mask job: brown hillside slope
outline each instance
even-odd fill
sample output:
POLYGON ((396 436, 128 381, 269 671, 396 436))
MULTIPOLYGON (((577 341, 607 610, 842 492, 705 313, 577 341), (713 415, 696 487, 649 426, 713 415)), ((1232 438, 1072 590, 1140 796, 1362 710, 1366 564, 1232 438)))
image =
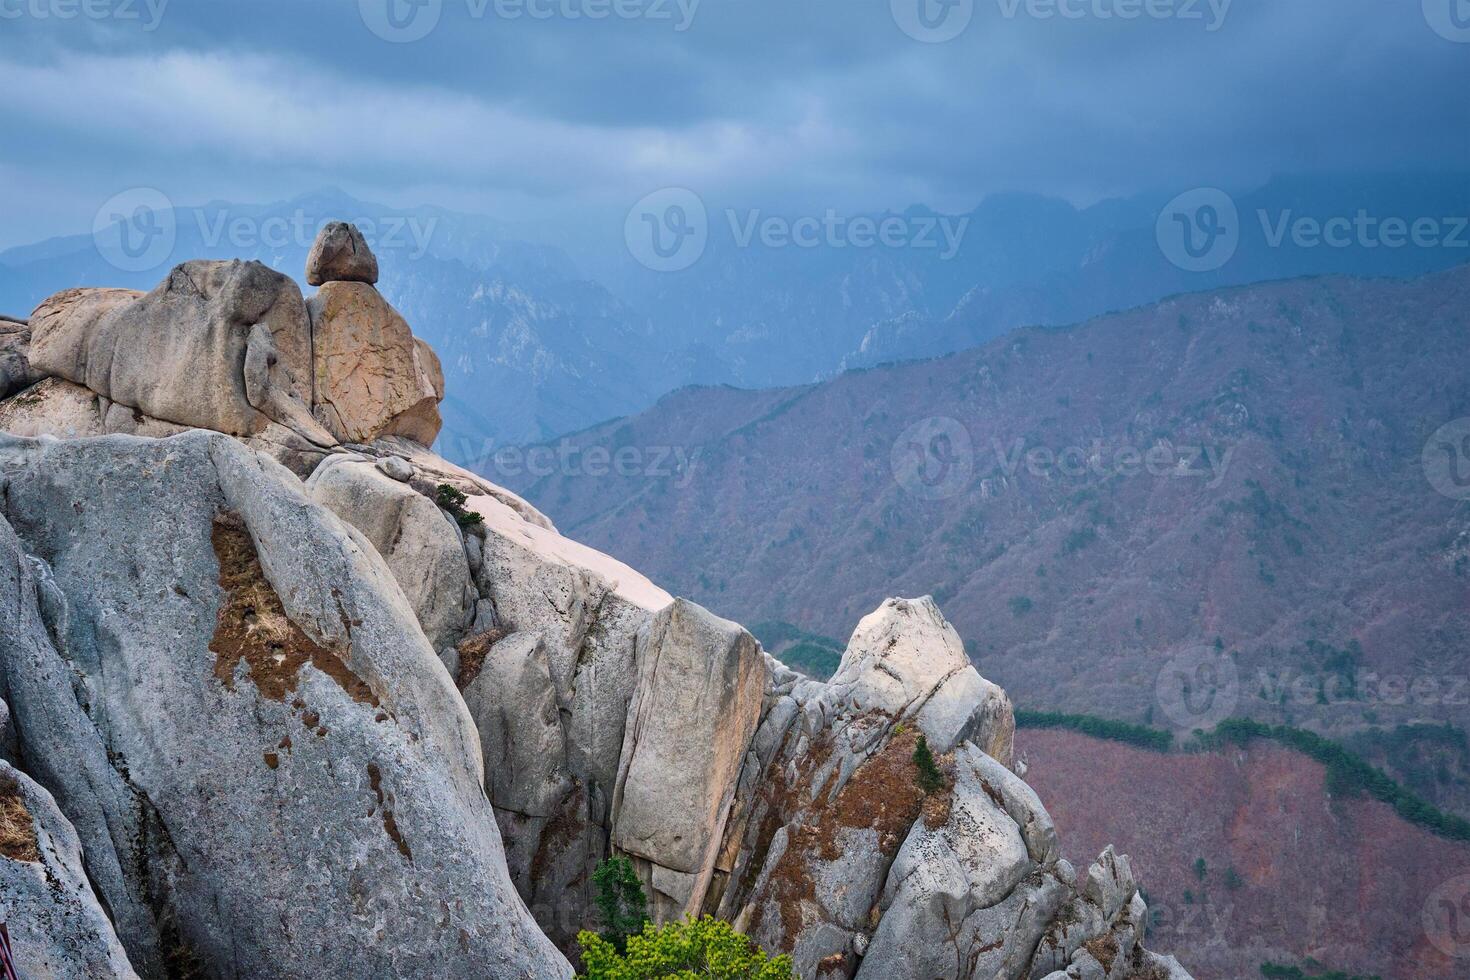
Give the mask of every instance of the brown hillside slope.
POLYGON ((1080 858, 1107 841, 1132 857, 1155 918, 1152 942, 1176 951, 1199 980, 1237 980, 1258 975, 1262 961, 1295 964, 1310 956, 1333 968, 1395 980, 1459 980, 1470 973, 1470 942, 1456 946, 1451 932, 1441 927, 1435 938, 1464 957, 1453 959, 1436 946, 1422 920, 1426 905, 1444 915, 1440 902, 1470 897, 1470 864, 1470 846, 1444 840, 1400 819, 1389 807, 1371 800, 1331 800, 1324 787, 1324 766, 1288 749, 1260 742, 1245 750, 1165 756, 1068 732, 1025 730, 1017 734, 1018 753, 1031 765, 1026 779, 1048 803, 1070 858, 1080 858), (1206 862, 1203 881, 1195 869, 1200 858, 1206 862))
POLYGON ((848 374, 819 385, 770 393, 701 388, 671 395, 648 413, 583 432, 541 456, 535 474, 502 458, 484 464, 491 477, 529 495, 567 534, 639 567, 668 589, 744 622, 783 621, 838 638, 889 591, 936 596, 983 669, 1028 706, 1166 724, 1154 691, 1162 667, 1181 652, 1218 644, 1236 673, 1234 714, 1315 728, 1339 738, 1369 726, 1428 720, 1470 722, 1470 503, 1437 493, 1426 479, 1422 454, 1439 427, 1470 415, 1470 266, 1413 281, 1328 278, 1273 283, 1177 297, 1065 330, 1024 329, 975 351, 848 374), (1134 457, 1151 451, 1169 465, 1151 472, 1134 457), (1016 448, 1066 459, 1032 466, 1016 448))

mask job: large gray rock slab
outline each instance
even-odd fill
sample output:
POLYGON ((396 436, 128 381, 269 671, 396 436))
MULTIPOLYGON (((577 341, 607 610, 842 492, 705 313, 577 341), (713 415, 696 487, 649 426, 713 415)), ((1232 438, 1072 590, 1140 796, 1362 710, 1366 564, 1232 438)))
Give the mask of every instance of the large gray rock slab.
POLYGON ((293 281, 259 262, 188 261, 174 268, 160 285, 143 297, 121 290, 69 290, 46 299, 31 317, 30 363, 39 371, 75 382, 104 397, 163 421, 243 436, 259 432, 272 420, 285 424, 310 413, 312 340, 303 297, 293 281), (253 379, 247 391, 247 356, 257 324, 264 327, 269 350, 259 351, 253 361, 253 379), (288 413, 280 407, 289 401, 295 406, 288 413), (261 379, 261 370, 270 375, 269 384, 261 379))
POLYGON ((50 794, 7 763, 0 761, 0 920, 7 923, 19 974, 28 980, 136 980, 137 976, 110 922, 87 881, 78 836, 57 807, 50 794))
POLYGON ((573 787, 567 764, 567 744, 543 641, 536 633, 515 633, 496 643, 477 677, 463 690, 465 702, 478 725, 486 768, 486 785, 496 806, 529 817, 551 818, 573 787))
MULTIPOLYGON (((538 929, 510 882, 492 809, 485 798, 478 732, 383 560, 360 534, 314 503, 286 470, 225 436, 194 431, 164 441, 118 437, 50 443, 0 439, 5 515, 34 560, 46 564, 64 612, 45 633, 0 646, 26 759, 51 759, 45 778, 82 835, 88 867, 117 918, 157 916, 156 949, 197 961, 208 976, 570 977, 571 969, 538 929), (51 717, 75 728, 74 737, 52 738, 51 717), (149 829, 141 849, 137 823, 149 829)), ((4 566, 36 595, 35 565, 12 544, 4 566)))
POLYGON ((482 733, 505 731, 498 688, 473 672, 492 668, 529 636, 539 641, 540 651, 521 665, 541 673, 542 653, 550 691, 543 697, 526 687, 516 696, 549 714, 548 696, 560 715, 560 731, 548 721, 523 737, 493 737, 494 751, 487 750, 487 788, 507 843, 507 859, 518 887, 547 933, 564 949, 573 950, 578 929, 598 928, 591 875, 607 854, 612 805, 629 705, 638 682, 637 637, 656 612, 674 600, 629 567, 558 534, 546 518, 525 502, 399 439, 377 441, 373 448, 404 452, 415 467, 414 485, 450 482, 469 494, 468 507, 481 515, 484 523, 467 534, 466 545, 480 596, 474 637, 462 646, 459 676, 471 712, 482 733), (555 806, 546 804, 563 786, 567 790, 555 806), (495 639, 484 658, 476 646, 495 639), (564 752, 548 749, 564 739, 564 752), (571 784, 561 781, 562 765, 571 784))
POLYGON ((656 615, 638 637, 638 685, 629 708, 613 811, 612 838, 615 848, 662 868, 695 877, 686 895, 671 895, 679 915, 702 906, 746 751, 760 717, 769 670, 759 646, 746 630, 681 599, 656 615))
POLYGON ((469 626, 476 598, 460 529, 436 503, 365 459, 341 455, 325 458, 305 484, 312 498, 362 533, 385 560, 435 650, 458 643, 469 626))
MULTIPOLYGON (((133 435, 151 438, 164 438, 188 431, 189 427, 153 418, 134 408, 110 401, 82 386, 58 377, 49 377, 0 403, 0 431, 26 437, 49 436, 62 439, 82 438, 116 434, 133 435)), ((269 455, 301 477, 309 475, 329 451, 317 442, 303 437, 297 431, 269 421, 259 433, 241 438, 242 442, 269 455)))

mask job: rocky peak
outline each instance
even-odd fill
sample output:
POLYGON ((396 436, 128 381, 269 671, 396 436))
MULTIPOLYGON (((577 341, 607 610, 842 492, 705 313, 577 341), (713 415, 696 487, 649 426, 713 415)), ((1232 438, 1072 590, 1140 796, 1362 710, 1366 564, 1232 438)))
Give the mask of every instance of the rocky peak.
MULTIPOLYGON (((377 262, 357 229, 340 221, 323 227, 311 252, 307 279, 322 286, 308 301, 290 278, 258 262, 192 261, 178 265, 149 293, 103 288, 69 289, 45 299, 30 318, 26 365, 9 372, 19 379, 38 375, 55 381, 1 413, 0 426, 20 434, 70 436, 127 433, 167 434, 182 428, 205 428, 244 438, 302 474, 339 445, 400 435, 428 447, 438 436, 444 375, 437 359, 376 290, 377 262)), ((15 331, 9 331, 9 350, 16 349, 15 331)))
POLYGON ((1060 858, 1055 829, 1039 798, 1010 768, 1014 723, 1007 695, 980 675, 933 599, 890 599, 858 625, 831 684, 804 678, 766 654, 746 629, 665 592, 620 562, 567 539, 527 502, 431 453, 444 386, 435 357, 375 289, 376 265, 355 229, 339 222, 324 229, 310 260, 311 298, 258 262, 185 262, 151 293, 79 288, 46 299, 27 325, 2 330, 15 392, 0 407, 0 584, 17 600, 0 609, 0 809, 13 783, 45 868, 0 848, 0 917, 65 922, 66 929, 16 930, 22 970, 56 976, 569 977, 577 930, 598 927, 591 875, 608 856, 627 856, 645 885, 656 921, 717 914, 795 962, 803 978, 1156 980, 1187 974, 1141 947, 1146 911, 1127 860, 1108 850, 1081 876, 1060 858), (922 782, 914 757, 921 734, 937 757, 938 785, 922 782), (39 875, 65 884, 64 894, 39 890, 39 875))

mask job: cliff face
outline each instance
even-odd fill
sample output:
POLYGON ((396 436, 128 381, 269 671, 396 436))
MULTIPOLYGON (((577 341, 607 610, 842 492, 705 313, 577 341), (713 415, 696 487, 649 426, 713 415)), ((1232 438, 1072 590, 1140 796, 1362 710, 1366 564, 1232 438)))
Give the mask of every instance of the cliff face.
POLYGON ((1261 742, 1244 749, 1166 756, 1069 732, 1025 730, 1018 734, 1018 752, 1028 763, 1027 779, 1049 801, 1067 852, 1082 853, 1108 842, 1128 852, 1147 887, 1152 917, 1151 942, 1188 951, 1191 970, 1202 980, 1232 980, 1257 974, 1262 963, 1298 964, 1309 956, 1334 969, 1393 980, 1448 980, 1465 976, 1463 934, 1436 903, 1443 899, 1453 909, 1470 887, 1470 845, 1446 840, 1403 820, 1386 804, 1329 795, 1324 766, 1289 749, 1261 742))
POLYGON ((767 655, 744 628, 667 594, 628 567, 565 538, 524 500, 431 454, 443 384, 436 359, 371 285, 377 268, 350 226, 326 229, 307 272, 322 290, 306 301, 289 281, 254 263, 185 263, 150 294, 76 289, 49 299, 11 339, 0 443, 0 567, 11 602, 0 607, 1 811, 13 848, 0 847, 0 919, 67 917, 71 930, 17 930, 19 966, 49 976, 565 977, 577 929, 596 926, 590 874, 610 854, 632 859, 660 921, 707 913, 728 919, 773 951, 792 953, 804 978, 1184 978, 1181 967, 1142 948, 1147 911, 1129 860, 1109 848, 1080 869, 1065 861, 1050 815, 1012 766, 1014 724, 1009 698, 970 666, 959 637, 932 600, 889 599, 859 625, 830 684, 804 679, 767 655), (941 779, 922 788, 913 756, 921 736, 936 755, 941 779), (66 884, 47 894, 34 888, 37 873, 66 884))

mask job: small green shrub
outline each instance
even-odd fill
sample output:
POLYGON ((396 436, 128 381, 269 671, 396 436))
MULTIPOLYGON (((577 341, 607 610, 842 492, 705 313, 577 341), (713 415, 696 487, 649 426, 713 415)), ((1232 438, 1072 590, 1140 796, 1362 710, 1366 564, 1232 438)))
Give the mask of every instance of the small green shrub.
POLYGON ((461 527, 467 528, 483 524, 483 519, 480 514, 466 508, 468 496, 450 483, 440 483, 436 489, 436 503, 442 508, 450 513, 461 527))
POLYGON ((642 933, 648 923, 646 895, 630 861, 623 857, 613 857, 602 862, 594 872, 593 881, 597 894, 595 901, 603 924, 602 940, 619 954, 625 953, 628 938, 642 933))
POLYGON ((585 972, 580 975, 588 980, 664 980, 668 978, 705 978, 709 980, 794 980, 791 957, 784 955, 771 958, 746 936, 736 932, 729 924, 711 917, 671 923, 662 928, 647 923, 641 933, 628 937, 625 952, 598 936, 585 931, 578 935, 585 972))
POLYGON ((918 771, 918 783, 926 794, 933 794, 942 790, 945 785, 944 777, 937 764, 923 734, 918 736, 916 747, 912 757, 918 771))

